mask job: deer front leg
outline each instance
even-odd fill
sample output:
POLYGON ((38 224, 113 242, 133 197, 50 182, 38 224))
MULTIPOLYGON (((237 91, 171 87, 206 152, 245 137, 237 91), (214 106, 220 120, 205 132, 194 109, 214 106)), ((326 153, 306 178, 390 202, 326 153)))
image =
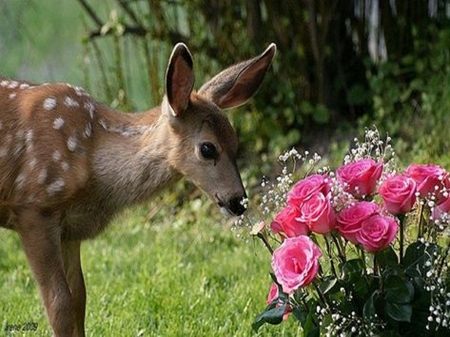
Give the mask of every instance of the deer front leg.
POLYGON ((74 306, 69 288, 66 279, 64 270, 60 236, 59 217, 45 214, 38 210, 32 209, 24 209, 17 215, 18 231, 28 260, 38 285, 54 336, 58 337, 73 336, 75 325, 75 313, 74 306))
POLYGON ((62 241, 62 252, 66 278, 72 297, 76 318, 74 336, 84 337, 85 335, 84 328, 86 293, 80 258, 80 241, 62 241))

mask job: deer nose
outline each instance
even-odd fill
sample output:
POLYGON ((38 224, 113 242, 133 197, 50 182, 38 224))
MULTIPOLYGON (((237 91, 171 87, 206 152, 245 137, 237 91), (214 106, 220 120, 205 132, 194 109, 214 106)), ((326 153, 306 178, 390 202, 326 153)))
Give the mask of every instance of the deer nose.
POLYGON ((242 196, 244 197, 237 197, 230 200, 228 206, 229 211, 234 215, 238 216, 243 214, 246 210, 247 209, 243 202, 246 197, 247 196, 242 196))

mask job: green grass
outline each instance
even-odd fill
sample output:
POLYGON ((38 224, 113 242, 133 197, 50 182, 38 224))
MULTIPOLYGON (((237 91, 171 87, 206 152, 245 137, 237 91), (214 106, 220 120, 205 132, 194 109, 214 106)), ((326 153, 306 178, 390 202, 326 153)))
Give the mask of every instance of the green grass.
MULTIPOLYGON (((103 234, 94 240, 85 242, 82 247, 82 257, 88 293, 86 331, 89 336, 291 336, 300 334, 293 319, 278 327, 264 326, 257 335, 252 331, 251 324, 255 316, 264 309, 270 278, 268 274, 270 257, 259 243, 237 238, 223 219, 209 204, 195 200, 187 204, 188 209, 172 215, 170 211, 161 211, 151 223, 146 220, 147 208, 141 207, 126 212, 103 234)), ((0 261, 0 336, 9 324, 38 323, 38 331, 24 333, 25 336, 47 336, 51 335, 38 294, 37 288, 28 267, 17 236, 14 232, 1 230, 0 261)), ((21 336, 22 332, 10 335, 21 336)))

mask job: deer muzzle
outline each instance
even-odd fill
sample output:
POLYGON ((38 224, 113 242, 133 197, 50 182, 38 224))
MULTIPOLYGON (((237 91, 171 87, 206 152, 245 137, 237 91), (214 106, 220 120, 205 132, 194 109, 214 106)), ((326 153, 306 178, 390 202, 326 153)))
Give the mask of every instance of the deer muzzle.
POLYGON ((245 205, 246 194, 242 195, 244 196, 238 197, 234 197, 225 202, 225 201, 221 200, 216 194, 217 205, 219 206, 221 213, 227 216, 239 216, 243 214, 246 210, 247 209, 245 205))

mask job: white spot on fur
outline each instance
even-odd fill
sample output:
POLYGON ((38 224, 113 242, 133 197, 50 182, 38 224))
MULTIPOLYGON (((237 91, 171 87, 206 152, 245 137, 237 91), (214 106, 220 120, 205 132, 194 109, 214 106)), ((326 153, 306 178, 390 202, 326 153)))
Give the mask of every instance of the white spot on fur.
POLYGON ((74 90, 77 96, 87 96, 87 94, 84 89, 78 86, 71 86, 74 90))
POLYGON ((10 95, 9 93, 9 98, 12 99, 13 99, 18 95, 15 93, 11 93, 10 95))
POLYGON ((33 130, 28 130, 25 135, 25 139, 27 148, 28 151, 32 151, 34 147, 33 142, 33 130))
POLYGON ((84 107, 87 111, 89 114, 92 120, 94 118, 95 108, 94 104, 92 102, 88 101, 86 103, 85 101, 84 107))
POLYGON ((21 83, 23 84, 20 84, 19 88, 22 89, 27 89, 31 86, 30 85, 26 83, 21 83))
POLYGON ((62 156, 60 151, 56 150, 52 153, 52 157, 53 161, 58 162, 60 159, 61 161, 61 158, 62 156))
POLYGON ((24 177, 26 176, 22 173, 18 175, 15 182, 17 188, 20 189, 24 186, 26 177, 24 177))
POLYGON ((10 81, 8 86, 6 86, 10 89, 14 89, 15 88, 19 85, 19 82, 15 81, 10 81))
POLYGON ((53 123, 53 128, 57 130, 61 129, 65 122, 63 118, 62 117, 59 117, 55 118, 55 119, 53 123))
POLYGON ((67 146, 70 152, 71 151, 74 152, 77 146, 77 140, 76 136, 70 136, 67 141, 67 146))
POLYGON ((60 178, 48 185, 46 189, 47 193, 51 196, 63 190, 65 186, 65 182, 60 178))
POLYGON ((82 96, 83 94, 83 90, 79 87, 75 87, 74 89, 77 96, 82 96))
POLYGON ((29 163, 29 166, 32 171, 35 167, 37 163, 37 159, 36 158, 32 158, 29 163))
POLYGON ((100 118, 99 123, 105 131, 109 131, 109 128, 105 120, 103 119, 101 119, 100 118))
POLYGON ((56 99, 53 97, 48 97, 50 98, 46 98, 43 103, 43 106, 45 110, 51 110, 56 107, 56 99))
POLYGON ((68 107, 79 107, 79 103, 75 100, 69 96, 66 96, 64 100, 64 104, 68 107))
POLYGON ((9 85, 9 81, 5 80, 2 80, 0 83, 1 86, 3 87, 7 87, 9 85))
POLYGON ((39 172, 37 179, 37 182, 42 185, 43 184, 44 184, 47 178, 47 169, 45 168, 43 169, 39 172))
POLYGON ((14 155, 16 156, 20 155, 20 154, 24 148, 24 145, 22 141, 18 141, 18 143, 17 141, 14 147, 14 155))
POLYGON ((92 125, 89 121, 86 126, 83 133, 84 137, 85 138, 89 138, 92 134, 92 125))
POLYGON ((70 167, 68 163, 64 161, 64 162, 61 163, 61 167, 64 172, 65 172, 69 171, 70 167))
POLYGON ((14 150, 13 154, 16 156, 19 156, 22 152, 25 147, 24 139, 26 139, 25 134, 26 133, 22 130, 20 129, 16 132, 14 146, 14 150))

